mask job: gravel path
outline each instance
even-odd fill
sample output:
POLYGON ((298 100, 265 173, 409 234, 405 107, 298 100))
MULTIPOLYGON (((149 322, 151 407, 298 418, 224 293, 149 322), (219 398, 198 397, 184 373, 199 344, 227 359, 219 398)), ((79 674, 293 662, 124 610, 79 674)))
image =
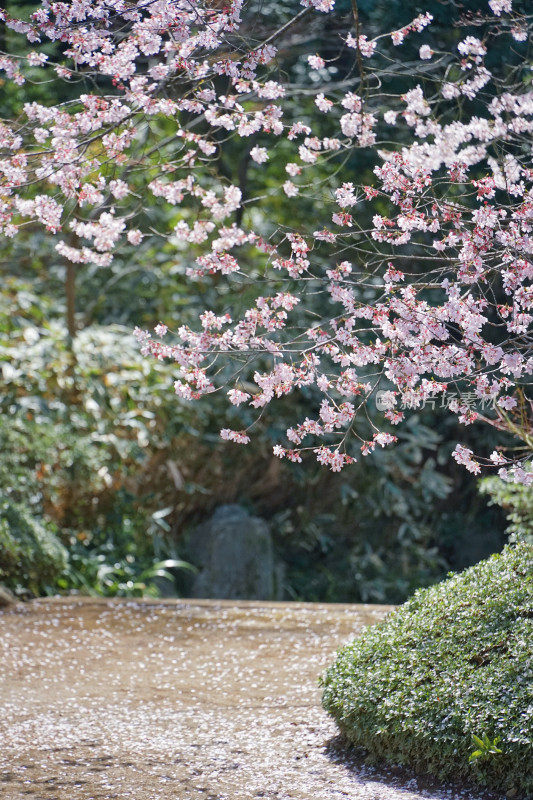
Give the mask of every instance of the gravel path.
POLYGON ((345 748, 332 722, 321 709, 317 675, 332 662, 336 648, 387 613, 388 607, 208 601, 143 601, 68 598, 36 601, 0 611, 0 798, 8 800, 218 800, 417 800, 421 798, 487 800, 497 795, 432 782, 397 769, 379 770, 366 767, 362 758, 345 748))

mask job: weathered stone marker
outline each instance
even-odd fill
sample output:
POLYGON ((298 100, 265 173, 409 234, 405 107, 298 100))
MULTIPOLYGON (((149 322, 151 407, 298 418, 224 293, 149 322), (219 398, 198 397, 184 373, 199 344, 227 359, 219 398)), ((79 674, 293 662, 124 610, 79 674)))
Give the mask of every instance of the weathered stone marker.
POLYGON ((220 506, 209 520, 194 531, 189 542, 188 556, 200 570, 194 581, 191 592, 193 597, 202 598, 265 600, 276 599, 276 570, 271 533, 266 522, 258 517, 252 517, 238 504, 220 506))
POLYGON ((0 607, 6 606, 11 604, 16 601, 11 592, 4 587, 0 585, 0 607))

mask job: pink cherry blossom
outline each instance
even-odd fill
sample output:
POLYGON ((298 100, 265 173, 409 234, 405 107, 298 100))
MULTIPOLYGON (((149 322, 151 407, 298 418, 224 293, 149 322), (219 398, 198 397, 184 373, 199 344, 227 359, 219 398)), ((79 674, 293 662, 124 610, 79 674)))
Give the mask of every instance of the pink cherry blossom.
POLYGON ((333 102, 325 97, 323 93, 319 93, 315 99, 315 103, 318 109, 323 112, 326 113, 331 110, 333 106, 333 102))
MULTIPOLYGON (((0 229, 7 238, 36 227, 52 238, 56 254, 71 264, 108 267, 117 253, 131 259, 135 247, 164 251, 188 280, 226 304, 220 314, 209 308, 171 333, 161 321, 153 332, 135 331, 143 355, 176 363, 175 391, 181 399, 196 400, 224 387, 233 417, 243 403, 251 415, 301 389, 318 394, 315 417, 294 420, 273 454, 297 463, 309 452, 334 472, 394 441, 390 425, 400 425, 412 409, 431 408, 440 401, 464 426, 482 421, 511 432, 529 446, 532 431, 530 381, 533 374, 533 170, 529 161, 533 128, 533 98, 527 82, 517 80, 513 65, 493 56, 508 49, 518 52, 533 22, 513 9, 512 0, 488 0, 469 29, 450 3, 450 23, 459 33, 455 50, 434 56, 430 13, 420 14, 398 30, 365 30, 359 18, 346 21, 332 0, 302 0, 310 15, 332 14, 340 48, 351 49, 351 73, 336 83, 334 54, 303 53, 298 66, 311 72, 308 81, 286 76, 277 59, 290 42, 292 27, 282 25, 262 43, 248 34, 242 0, 204 5, 201 0, 137 3, 78 0, 74 3, 43 3, 26 21, 4 14, 14 52, 0 54, 3 81, 21 88, 27 80, 70 81, 66 103, 22 102, 18 118, 0 121, 0 229), (383 82, 383 58, 394 73, 394 52, 409 37, 420 55, 395 82, 383 82), (361 178, 357 149, 372 148, 373 176, 361 178), (371 416, 372 432, 359 427, 365 406, 374 400, 388 398, 371 416), (233 289, 250 298, 247 307, 229 315, 233 289), (220 169, 226 149, 236 161, 227 171, 220 169), (157 226, 146 210, 155 205, 162 210, 157 226)), ((458 444, 452 457, 476 475, 483 465, 497 469, 504 480, 533 484, 527 453, 478 455, 458 444)), ((243 444, 249 442, 251 431, 222 427, 221 438, 243 444)))
POLYGON ((321 69, 325 67, 325 63, 324 59, 317 55, 309 55, 307 60, 311 68, 316 70, 321 69))
POLYGON ((250 156, 255 162, 260 164, 264 163, 268 160, 269 156, 268 152, 266 148, 262 147, 255 146, 250 152, 250 156))
POLYGON ((236 431, 226 428, 220 430, 220 435, 222 439, 240 444, 246 444, 250 442, 250 438, 245 432, 241 431, 236 431))

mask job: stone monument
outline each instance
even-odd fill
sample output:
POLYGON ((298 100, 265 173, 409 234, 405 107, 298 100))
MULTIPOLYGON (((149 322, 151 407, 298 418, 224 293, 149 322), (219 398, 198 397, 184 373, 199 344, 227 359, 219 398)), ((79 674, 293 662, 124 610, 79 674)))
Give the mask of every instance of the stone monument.
POLYGON ((189 540, 188 557, 200 570, 192 585, 191 596, 199 598, 270 600, 280 597, 280 590, 276 585, 279 581, 279 572, 275 564, 272 539, 267 523, 261 518, 250 516, 245 509, 237 504, 219 506, 209 520, 194 530, 189 540))

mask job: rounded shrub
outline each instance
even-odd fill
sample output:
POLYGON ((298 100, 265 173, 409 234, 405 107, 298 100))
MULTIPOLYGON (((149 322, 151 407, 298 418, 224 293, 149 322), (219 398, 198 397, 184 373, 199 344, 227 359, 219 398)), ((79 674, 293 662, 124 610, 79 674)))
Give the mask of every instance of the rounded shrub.
POLYGON ((403 764, 445 779, 460 778, 512 795, 533 795, 533 546, 522 542, 433 587, 420 591, 378 625, 365 629, 360 637, 340 650, 336 661, 321 678, 324 708, 333 716, 342 732, 354 745, 365 748, 373 759, 403 764))

